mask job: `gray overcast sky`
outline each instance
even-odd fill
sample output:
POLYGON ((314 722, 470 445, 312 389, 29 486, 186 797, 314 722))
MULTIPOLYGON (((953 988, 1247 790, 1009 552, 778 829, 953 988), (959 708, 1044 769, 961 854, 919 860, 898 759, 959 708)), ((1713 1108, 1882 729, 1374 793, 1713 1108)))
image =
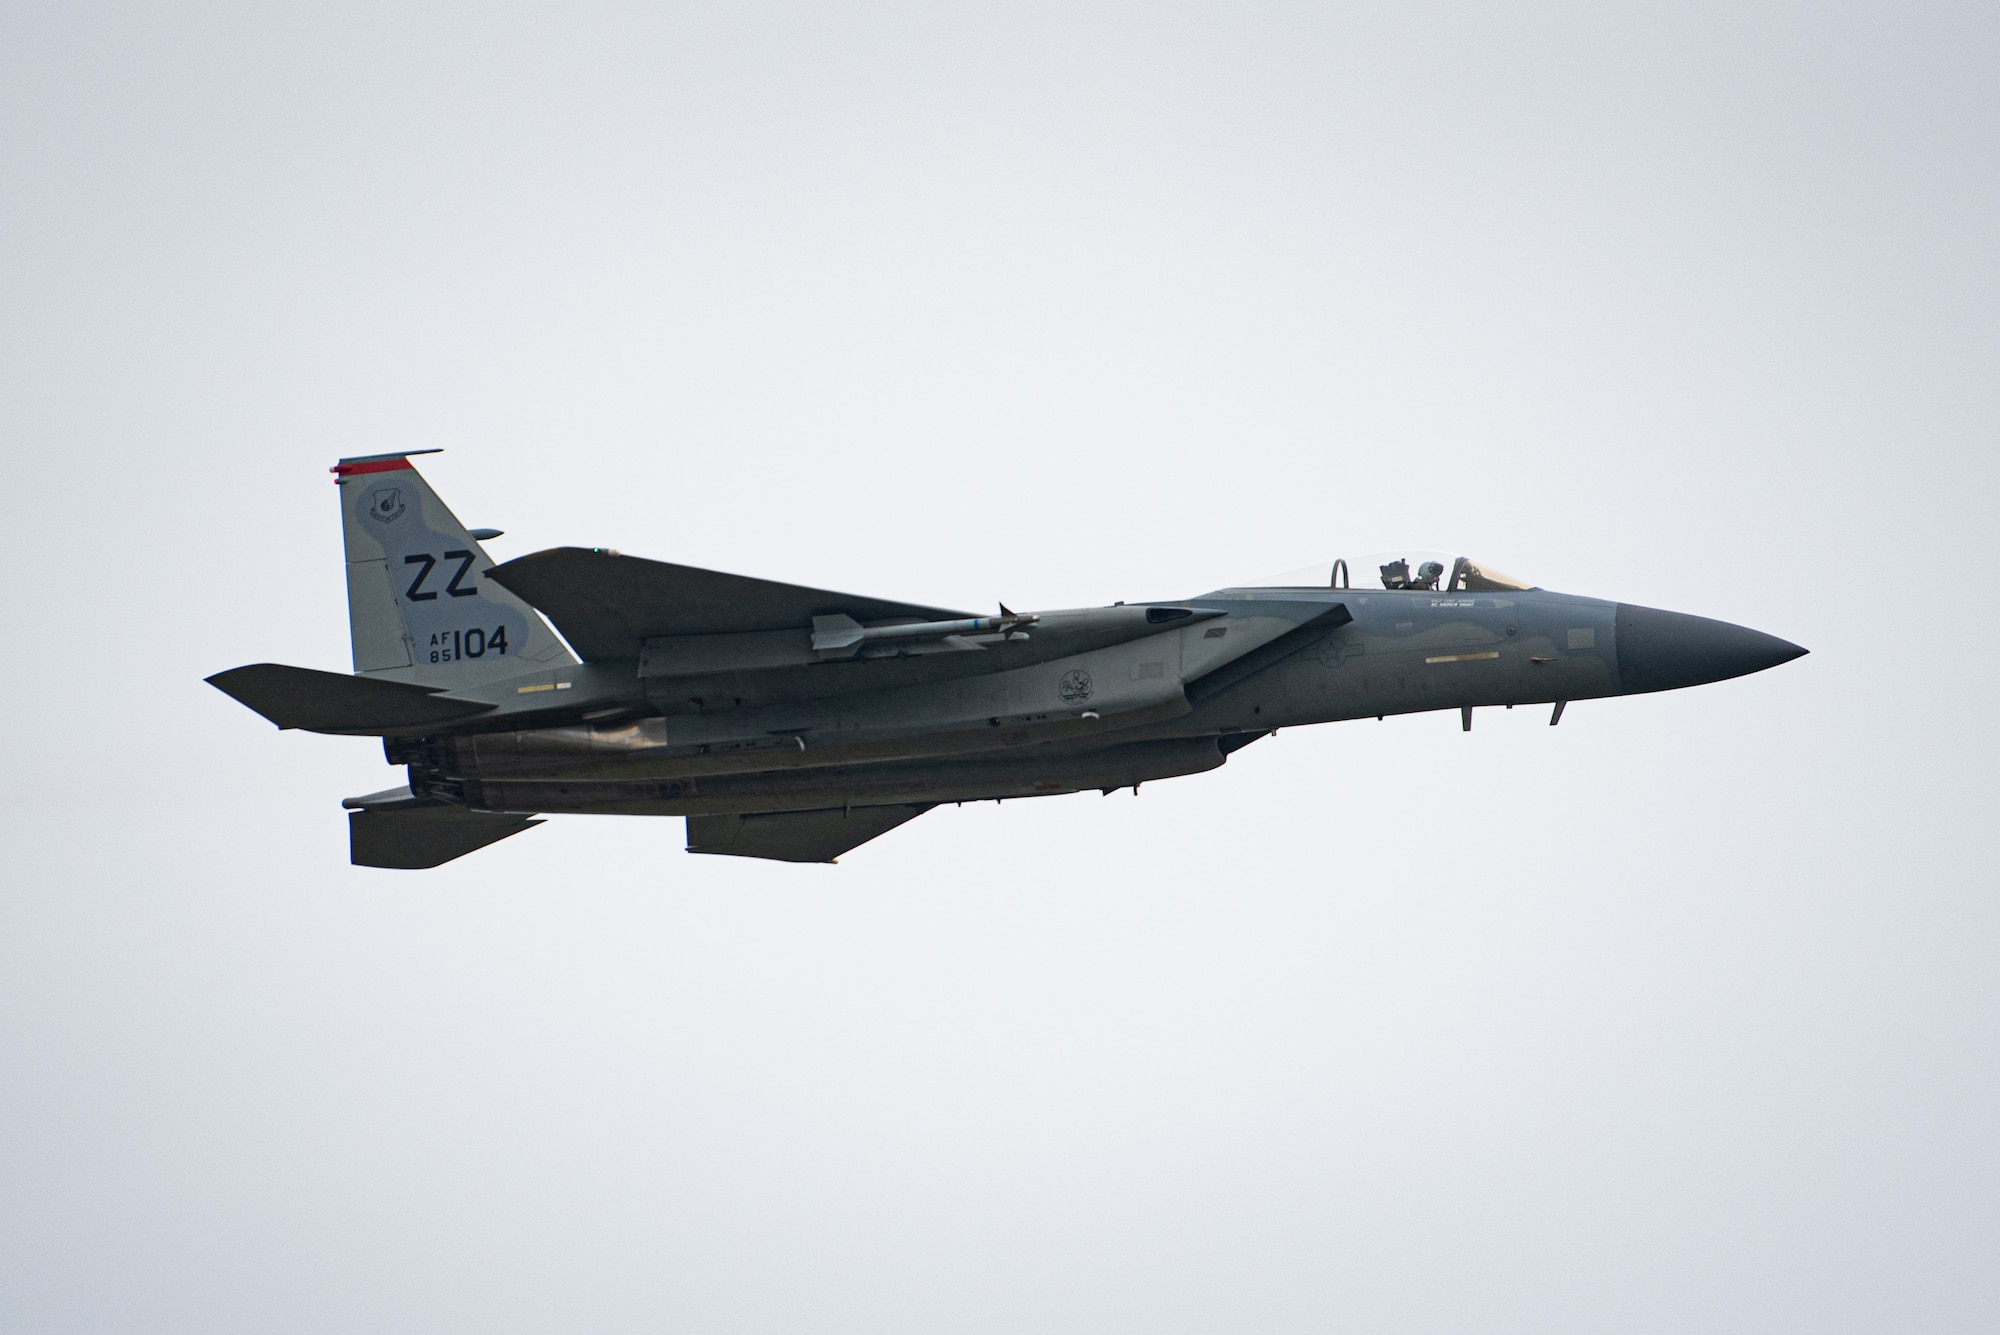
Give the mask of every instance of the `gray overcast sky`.
POLYGON ((9 623, 0 911, 0 1327, 10 1331, 1989 1331, 2000 1328, 1994 594, 2000 10, 1991 5, 121 6, 0 4, 0 406, 9 623), (277 733, 199 680, 244 661, 347 667, 334 458, 441 445, 426 475, 503 558, 566 542, 947 606, 1056 607, 1188 594, 1307 561, 1407 544, 1464 551, 1549 587, 1723 617, 1797 640, 1812 657, 1695 692, 1539 709, 1290 730, 1210 773, 1143 791, 937 811, 826 869, 686 857, 679 821, 567 818, 426 875, 350 869, 338 798, 395 783, 373 743, 277 733))

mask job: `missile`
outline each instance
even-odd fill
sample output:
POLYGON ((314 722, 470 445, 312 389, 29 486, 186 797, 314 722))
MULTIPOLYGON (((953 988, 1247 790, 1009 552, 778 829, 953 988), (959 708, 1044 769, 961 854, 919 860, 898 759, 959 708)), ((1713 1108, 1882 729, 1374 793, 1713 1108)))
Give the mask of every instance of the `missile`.
POLYGON ((812 620, 812 649, 823 659, 852 657, 865 643, 906 640, 940 640, 958 636, 997 634, 1005 638, 1028 636, 1024 627, 1037 624, 1039 615, 1010 613, 1006 615, 872 626, 864 626, 845 614, 815 616, 812 620))

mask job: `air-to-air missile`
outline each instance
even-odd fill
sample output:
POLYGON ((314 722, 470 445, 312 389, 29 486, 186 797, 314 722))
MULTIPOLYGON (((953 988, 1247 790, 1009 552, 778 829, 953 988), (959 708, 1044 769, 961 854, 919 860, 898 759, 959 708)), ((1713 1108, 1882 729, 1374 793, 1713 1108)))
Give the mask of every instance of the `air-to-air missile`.
POLYGON ((1121 789, 1209 770, 1281 727, 1455 708, 1468 730, 1476 707, 1546 704, 1555 725, 1568 701, 1676 689, 1761 671, 1807 652, 1777 637, 1716 620, 1538 589, 1468 559, 1381 563, 1378 588, 1355 588, 1342 561, 1315 582, 1236 587, 1178 600, 987 616, 784 584, 583 548, 554 548, 495 565, 479 545, 499 532, 464 528, 402 454, 343 459, 334 469, 343 510, 353 674, 255 663, 207 679, 281 728, 381 737, 389 763, 407 767, 406 785, 348 800, 352 861, 373 867, 430 868, 524 830, 551 812, 685 816, 688 851, 824 863, 939 804, 1121 789))

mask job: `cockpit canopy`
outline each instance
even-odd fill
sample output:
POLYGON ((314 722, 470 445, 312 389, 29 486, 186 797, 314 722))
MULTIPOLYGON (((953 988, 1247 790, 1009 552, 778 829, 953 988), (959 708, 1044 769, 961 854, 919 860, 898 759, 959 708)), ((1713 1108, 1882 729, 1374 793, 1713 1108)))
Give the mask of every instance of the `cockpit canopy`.
POLYGON ((1433 550, 1403 549, 1399 551, 1373 553, 1355 558, 1352 564, 1344 559, 1291 571, 1258 582, 1250 587, 1318 587, 1351 588, 1354 576, 1362 580, 1379 579, 1381 588, 1392 590, 1425 590, 1438 592, 1528 590, 1532 585, 1473 559, 1433 550))
MULTIPOLYGON (((1418 589, 1451 592, 1462 591, 1526 590, 1531 586, 1504 573, 1461 556, 1452 560, 1448 576, 1444 564, 1437 560, 1422 561, 1413 574, 1407 558, 1398 557, 1378 567, 1384 589, 1418 589)), ((1336 563, 1336 579, 1343 570, 1344 563, 1336 563)))

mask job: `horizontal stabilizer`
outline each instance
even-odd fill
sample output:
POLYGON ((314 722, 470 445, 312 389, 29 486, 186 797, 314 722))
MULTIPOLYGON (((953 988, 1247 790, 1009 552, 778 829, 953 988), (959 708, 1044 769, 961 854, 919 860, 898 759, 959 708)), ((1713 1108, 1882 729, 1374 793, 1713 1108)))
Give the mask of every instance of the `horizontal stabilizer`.
POLYGON ((518 833, 543 822, 527 815, 477 812, 446 804, 403 806, 386 810, 356 810, 349 813, 351 863, 358 866, 399 869, 423 869, 437 866, 518 833))
POLYGON ((538 552, 494 567, 486 575, 548 616, 576 652, 587 661, 640 658, 644 641, 651 637, 720 634, 810 628, 814 617, 841 614, 865 622, 910 618, 928 622, 965 618, 969 613, 850 595, 626 556, 602 550, 565 547, 538 552))
POLYGON ((442 688, 266 663, 234 668, 206 678, 209 683, 283 729, 300 729, 324 733, 378 735, 466 718, 496 708, 492 704, 440 697, 442 688))
POLYGON ((840 855, 895 828, 930 809, 924 805, 899 805, 813 811, 730 815, 691 816, 687 818, 687 852, 717 854, 806 863, 832 863, 840 855))

